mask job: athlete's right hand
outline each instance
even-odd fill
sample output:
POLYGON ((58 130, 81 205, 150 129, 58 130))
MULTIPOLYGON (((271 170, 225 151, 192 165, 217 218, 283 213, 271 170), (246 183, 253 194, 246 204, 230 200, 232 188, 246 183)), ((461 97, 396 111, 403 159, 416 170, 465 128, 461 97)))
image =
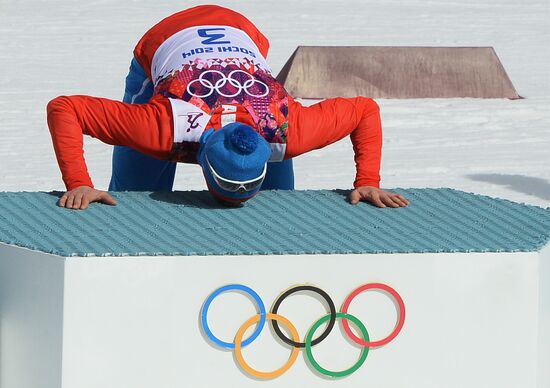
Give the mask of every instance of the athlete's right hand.
POLYGON ((86 186, 80 186, 72 190, 67 191, 60 199, 58 203, 59 206, 72 209, 84 209, 88 208, 89 204, 93 202, 99 202, 113 206, 116 205, 116 200, 107 192, 99 190, 86 186))

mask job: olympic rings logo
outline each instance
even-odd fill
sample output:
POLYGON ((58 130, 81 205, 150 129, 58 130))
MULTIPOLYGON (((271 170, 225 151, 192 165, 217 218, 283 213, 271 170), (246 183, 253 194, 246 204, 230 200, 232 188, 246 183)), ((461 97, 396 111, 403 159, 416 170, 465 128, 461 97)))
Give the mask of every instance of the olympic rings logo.
POLYGON ((198 78, 191 81, 187 86, 187 92, 191 95, 200 98, 205 98, 210 96, 215 91, 220 95, 224 97, 235 97, 242 93, 243 91, 250 96, 259 98, 267 96, 269 92, 269 88, 267 84, 254 78, 251 74, 242 70, 238 69, 232 71, 226 76, 223 72, 216 70, 209 70, 202 72, 198 78), (204 94, 197 94, 192 90, 191 86, 197 82, 208 91, 204 94), (241 73, 246 75, 249 78, 243 83, 233 77, 236 73, 241 73), (205 78, 206 74, 218 74, 220 77, 215 83, 205 78), (259 94, 251 93, 251 88, 255 85, 265 90, 259 94), (232 93, 224 93, 223 89, 229 84, 237 90, 232 93))
POLYGON ((369 283, 361 286, 352 291, 345 300, 339 312, 337 312, 334 303, 328 294, 320 288, 309 285, 301 285, 290 288, 284 292, 276 299, 270 312, 266 312, 265 306, 259 295, 253 289, 241 284, 232 284, 221 287, 214 291, 204 302, 201 313, 201 325, 208 339, 220 347, 234 350, 236 362, 245 372, 254 377, 262 379, 270 379, 280 376, 292 366, 298 356, 300 349, 305 348, 308 361, 317 372, 330 377, 343 377, 351 374, 358 370, 365 361, 370 348, 383 346, 392 341, 399 333, 404 325, 405 317, 405 305, 400 295, 390 286, 380 283, 369 283), (256 303, 259 313, 244 322, 237 332, 233 343, 222 341, 213 334, 209 326, 207 318, 210 305, 216 297, 227 291, 238 291, 248 294, 256 303), (396 325, 390 334, 384 338, 377 340, 371 340, 364 324, 356 317, 348 313, 349 306, 355 297, 361 293, 370 290, 381 290, 388 294, 394 301, 398 307, 398 317, 396 325), (242 348, 253 342, 263 330, 266 320, 271 321, 275 333, 284 342, 292 346, 292 350, 289 359, 283 366, 276 370, 267 372, 255 370, 243 359, 242 348), (331 332, 335 324, 336 320, 340 320, 347 336, 354 342, 362 346, 361 353, 357 362, 347 369, 340 371, 335 371, 324 368, 315 360, 311 348, 323 341, 331 332), (296 328, 287 318, 276 313, 282 302, 291 295, 300 291, 309 291, 319 294, 327 303, 329 312, 314 323, 307 333, 304 341, 300 343, 300 337, 296 328), (242 339, 245 333, 253 324, 257 324, 256 329, 247 339, 242 339), (355 324, 361 334, 361 338, 352 332, 349 321, 355 324), (315 332, 326 322, 328 322, 324 331, 314 339, 315 332), (284 325, 290 333, 292 338, 288 338, 280 329, 279 324, 284 325))

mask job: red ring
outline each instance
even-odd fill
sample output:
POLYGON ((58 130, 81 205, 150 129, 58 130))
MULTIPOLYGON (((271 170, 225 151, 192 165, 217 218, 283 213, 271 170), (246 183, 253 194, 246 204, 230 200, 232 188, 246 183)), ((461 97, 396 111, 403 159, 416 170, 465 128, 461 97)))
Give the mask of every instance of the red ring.
POLYGON ((348 320, 342 319, 342 324, 347 335, 355 342, 360 345, 367 347, 377 347, 385 345, 394 339, 399 333, 404 325, 405 317, 405 305, 400 295, 390 286, 380 283, 369 283, 361 286, 356 289, 348 296, 343 305, 341 311, 343 313, 347 313, 350 304, 355 297, 364 291, 371 289, 379 289, 387 292, 392 296, 399 306, 399 319, 393 331, 386 337, 377 341, 366 341, 360 338, 353 333, 349 325, 348 320))

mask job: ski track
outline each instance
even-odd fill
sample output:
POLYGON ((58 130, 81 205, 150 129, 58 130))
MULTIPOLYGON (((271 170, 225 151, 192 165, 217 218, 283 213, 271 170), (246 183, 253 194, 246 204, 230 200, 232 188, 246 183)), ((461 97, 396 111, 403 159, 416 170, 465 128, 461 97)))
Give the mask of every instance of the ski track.
MULTIPOLYGON (((382 187, 448 187, 546 207, 550 207, 550 113, 549 78, 550 6, 548 1, 536 0, 525 3, 508 0, 478 1, 301 1, 235 1, 217 2, 247 15, 270 38, 271 50, 268 59, 276 75, 297 45, 484 46, 493 46, 523 100, 439 99, 377 100, 381 108, 384 130, 382 187)), ((0 191, 46 191, 63 189, 45 119, 45 105, 57 95, 87 94, 120 99, 133 47, 146 30, 169 14, 199 4, 195 2, 98 0, 89 2, 28 0, 24 2, 0 1, 0 45, 3 49, 0 58, 0 191)), ((348 139, 295 159, 296 188, 303 189, 350 188, 354 178, 353 152, 348 139)), ((88 137, 85 141, 85 154, 91 175, 97 188, 106 188, 110 177, 111 147, 88 137)), ((192 165, 179 165, 174 190, 205 189, 200 169, 192 165)))

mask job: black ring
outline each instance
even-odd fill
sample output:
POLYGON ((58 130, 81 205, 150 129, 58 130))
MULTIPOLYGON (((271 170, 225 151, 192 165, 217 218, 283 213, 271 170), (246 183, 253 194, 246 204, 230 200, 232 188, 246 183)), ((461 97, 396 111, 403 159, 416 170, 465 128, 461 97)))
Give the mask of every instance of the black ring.
MULTIPOLYGON (((329 306, 330 314, 330 320, 324 332, 310 343, 313 346, 318 344, 322 341, 329 335, 335 324, 336 318, 336 309, 334 303, 327 293, 321 289, 313 286, 305 285, 299 285, 301 286, 296 286, 289 289, 279 296, 273 305, 270 313, 276 314, 280 305, 285 298, 294 293, 300 291, 311 291, 317 293, 326 300, 329 306)), ((283 341, 288 344, 298 348, 305 348, 305 342, 296 342, 286 336, 281 330, 276 320, 271 321, 274 330, 278 337, 283 341)))

